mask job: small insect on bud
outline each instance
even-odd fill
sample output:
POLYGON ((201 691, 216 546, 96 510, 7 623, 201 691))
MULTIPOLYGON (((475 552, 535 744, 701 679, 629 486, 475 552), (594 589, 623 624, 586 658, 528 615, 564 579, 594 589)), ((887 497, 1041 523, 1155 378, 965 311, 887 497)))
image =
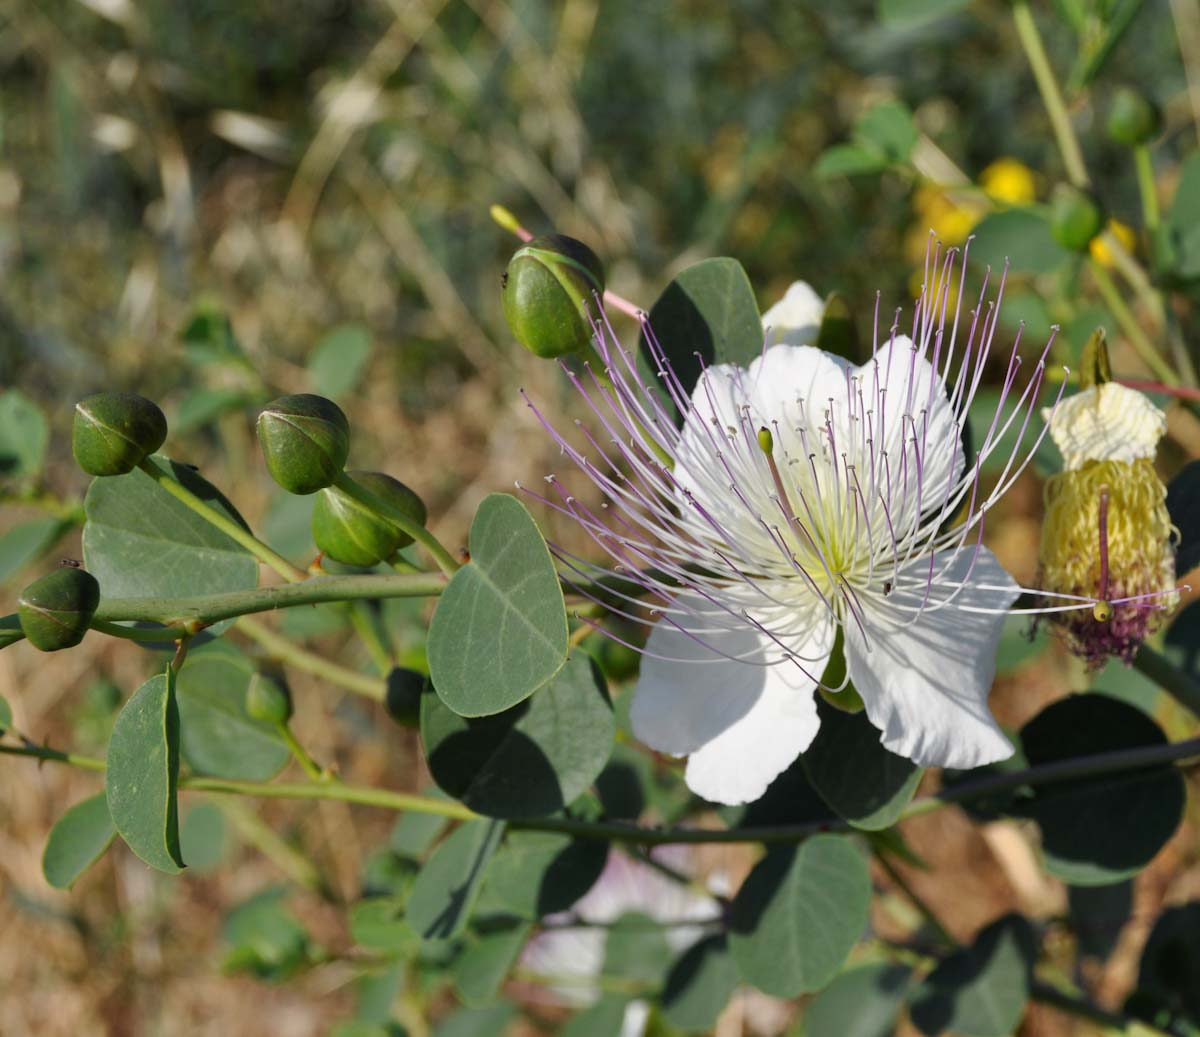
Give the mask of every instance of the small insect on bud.
POLYGON ((99 581, 84 569, 65 565, 28 585, 18 599, 18 616, 22 631, 29 642, 38 650, 50 652, 73 647, 81 642, 91 623, 100 601, 99 581))
MULTIPOLYGON (((412 539, 386 518, 374 512, 336 487, 330 487, 321 491, 317 498, 312 515, 312 529, 315 545, 327 556, 345 564, 366 567, 373 566, 392 557, 398 550, 412 543, 412 539)), ((348 473, 354 481, 422 527, 427 517, 425 505, 416 493, 400 481, 384 473, 368 471, 354 471, 348 473)))
POLYGON ((1132 87, 1120 87, 1114 95, 1106 125, 1107 133, 1113 141, 1131 147, 1136 147, 1145 144, 1158 135, 1162 127, 1162 118, 1157 106, 1132 87))
POLYGON ((1091 241, 1103 229, 1104 215, 1099 204, 1091 195, 1069 184, 1058 184, 1054 190, 1051 208, 1051 233, 1055 240, 1064 247, 1076 251, 1085 251, 1091 241))
POLYGON ((387 676, 386 684, 385 709, 389 716, 402 726, 413 728, 419 727, 420 719, 420 701, 427 683, 427 678, 417 671, 396 667, 387 676))
POLYGON ((560 357, 583 349, 593 336, 592 323, 601 316, 597 297, 603 294, 605 283, 603 266, 593 251, 581 241, 562 235, 554 234, 532 239, 513 255, 502 281, 503 308, 510 330, 523 347, 538 356, 546 358, 560 357))
POLYGON ((247 715, 254 720, 276 726, 286 725, 292 717, 292 703, 290 693, 286 685, 270 676, 258 673, 252 675, 245 694, 245 707, 247 715))
POLYGON ((265 407, 258 417, 257 431, 268 469, 276 482, 288 492, 299 495, 312 494, 331 485, 343 470, 348 457, 350 433, 348 420, 340 408, 330 400, 311 394, 297 394, 280 397, 265 407))
POLYGON ((126 474, 161 447, 167 435, 167 421, 161 409, 153 402, 139 395, 122 393, 100 393, 88 397, 76 403, 72 434, 72 450, 77 463, 88 474, 99 477, 126 474))

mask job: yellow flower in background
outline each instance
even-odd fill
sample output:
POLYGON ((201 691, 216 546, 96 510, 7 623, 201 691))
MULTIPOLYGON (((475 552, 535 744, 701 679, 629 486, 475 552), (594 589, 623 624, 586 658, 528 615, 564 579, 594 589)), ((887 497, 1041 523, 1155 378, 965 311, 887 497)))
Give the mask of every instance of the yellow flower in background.
POLYGON ((1036 199, 1035 175, 1032 170, 1018 159, 1006 156, 995 160, 982 171, 979 178, 979 185, 985 193, 995 201, 1008 205, 1017 206, 1029 205, 1036 199))
MULTIPOLYGON (((1109 218, 1106 228, 1127 251, 1133 251, 1136 246, 1137 238, 1136 233, 1132 227, 1118 220, 1109 218)), ((1115 262, 1112 252, 1102 236, 1097 235, 1089 242, 1089 251, 1093 259, 1102 265, 1111 268, 1115 262)))

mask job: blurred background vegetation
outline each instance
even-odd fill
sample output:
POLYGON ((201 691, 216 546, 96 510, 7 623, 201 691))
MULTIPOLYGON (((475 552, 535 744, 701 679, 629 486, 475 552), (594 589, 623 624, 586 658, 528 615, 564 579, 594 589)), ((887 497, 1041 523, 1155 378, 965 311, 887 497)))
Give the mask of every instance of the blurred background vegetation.
MULTIPOLYGON (((866 333, 877 290, 887 311, 909 300, 930 228, 955 243, 990 210, 1046 203, 1065 170, 1005 1, 678 0, 661 3, 579 0, 8 0, 0 10, 0 384, 39 403, 52 444, 44 476, 6 479, 7 525, 49 512, 61 520, 43 539, 77 555, 76 502, 86 483, 66 450, 72 402, 92 390, 134 390, 161 401, 176 435, 270 538, 300 560, 308 550, 305 516, 272 496, 249 432, 252 409, 278 391, 318 391, 338 399, 356 422, 356 463, 385 467, 421 491, 446 542, 460 542, 481 495, 546 472, 555 456, 519 401, 519 385, 567 401, 556 371, 513 347, 499 309, 499 279, 514 240, 487 217, 491 203, 505 204, 534 232, 556 229, 588 241, 607 262, 611 287, 647 306, 682 265, 716 254, 744 263, 764 309, 797 277, 845 294, 866 333), (871 131, 861 118, 881 105, 896 113, 905 159, 847 176, 834 149, 871 131)), ((38 864, 48 825, 89 787, 84 777, 7 764, 0 798, 0 1032, 46 1034, 320 1034, 351 1009, 353 969, 335 961, 297 985, 273 990, 217 975, 222 911, 297 866, 286 845, 304 846, 334 889, 351 900, 387 824, 336 805, 264 812, 291 842, 263 858, 264 833, 252 816, 203 814, 196 823, 258 848, 249 854, 226 847, 221 877, 162 884, 125 853, 94 871, 71 899, 47 891, 38 864)), ((1101 129, 1113 83, 1133 83, 1165 109, 1165 129, 1153 152, 1160 197, 1171 199, 1200 120, 1181 50, 1200 61, 1200 13, 1192 3, 1063 0, 1034 10, 1061 75, 1096 188, 1112 217, 1135 229, 1143 223, 1133 162, 1101 129), (1126 20, 1094 80, 1089 68, 1116 16, 1126 20)), ((0 687, 33 733, 87 748, 101 746, 115 706, 146 666, 137 649, 92 642, 88 651, 49 664, 21 646, 0 656, 0 687)), ((968 932, 1009 905, 1043 913, 1068 907, 1012 847, 941 815, 912 836, 942 866, 950 916, 968 932)), ((1074 270, 1035 255, 1013 276, 1009 328, 1022 317, 1039 343, 1060 322, 1066 359, 1098 322, 1108 324, 1119 372, 1146 377, 1095 290, 1074 270)), ((330 728, 312 717, 313 749, 366 782, 421 783, 416 737, 345 701, 330 728)), ((1015 493, 996 550, 1023 579, 1032 577, 1040 487, 1033 481, 1015 493)), ((1062 660, 1001 693, 997 711, 1018 722, 1079 676, 1062 660)), ((1199 888, 1192 855, 1174 849, 1136 901, 1150 921, 1174 884, 1199 888)), ((1101 999, 1118 1005, 1136 968, 1132 949, 1093 977, 1101 999)), ((344 919, 314 895, 300 909, 317 940, 344 943, 344 919)), ((1191 341, 1190 281, 1174 300, 1180 338, 1191 341)), ((1173 415, 1175 441, 1196 453, 1195 418, 1173 415)), ((0 558, 12 593, 31 555, 0 558)), ((1033 1012, 1027 1034, 1072 1032, 1033 1012)), ((1148 242, 1131 231, 1126 246, 1144 259, 1148 242)), ((730 856, 720 866, 735 875, 747 862, 730 856)))

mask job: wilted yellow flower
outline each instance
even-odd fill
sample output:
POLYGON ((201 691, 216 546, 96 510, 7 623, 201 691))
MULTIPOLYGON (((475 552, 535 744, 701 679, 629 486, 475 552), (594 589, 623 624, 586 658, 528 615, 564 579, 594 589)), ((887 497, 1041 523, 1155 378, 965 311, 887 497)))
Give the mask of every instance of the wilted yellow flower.
MULTIPOLYGON (((1135 248, 1137 239, 1135 230, 1128 225, 1118 220, 1110 218, 1107 223, 1106 228, 1128 252, 1135 248)), ((1098 235, 1090 240, 1089 251, 1092 257, 1103 266, 1112 268, 1114 261, 1112 252, 1102 235, 1098 235)))
POLYGON ((1036 194, 1035 176, 1032 170, 1018 159, 1011 157, 1003 157, 994 161, 983 170, 979 178, 979 186, 994 200, 1004 204, 1018 206, 1031 204, 1035 200, 1036 194))
POLYGON ((1046 593, 1096 602, 1091 610, 1076 608, 1050 613, 1051 619, 1062 628, 1072 650, 1096 669, 1112 655, 1129 662, 1163 613, 1177 604, 1173 531, 1165 503, 1166 491, 1153 466, 1153 458, 1166 426, 1164 414, 1140 392, 1112 382, 1093 386, 1060 403, 1054 413, 1047 413, 1051 435, 1064 457, 1064 471, 1048 480, 1045 492, 1046 511, 1041 549, 1042 587, 1046 593))

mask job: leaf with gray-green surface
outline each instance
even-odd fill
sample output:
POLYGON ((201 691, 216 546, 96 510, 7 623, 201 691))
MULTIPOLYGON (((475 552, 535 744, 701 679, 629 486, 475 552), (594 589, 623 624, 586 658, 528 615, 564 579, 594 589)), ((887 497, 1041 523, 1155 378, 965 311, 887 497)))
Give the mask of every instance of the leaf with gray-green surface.
POLYGON ((245 710, 246 691, 251 681, 258 678, 255 663, 236 647, 224 641, 216 641, 191 651, 177 678, 177 696, 181 729, 181 751, 184 759, 197 773, 237 780, 264 781, 278 773, 291 757, 288 748, 273 725, 252 719, 245 710))
POLYGON ((603 872, 609 853, 608 844, 598 840, 576 840, 562 833, 510 831, 493 860, 488 874, 487 889, 493 900, 518 917, 531 920, 569 909, 590 890, 603 872))
POLYGON ((177 873, 185 867, 180 848, 176 791, 179 765, 179 720, 175 697, 173 675, 168 671, 148 679, 133 695, 118 714, 108 747, 106 773, 106 793, 109 812, 116 829, 133 852, 153 868, 172 874, 177 873))
POLYGON ((450 974, 463 1002, 472 1006, 484 1005, 492 1000, 515 963, 530 934, 532 927, 530 923, 515 919, 496 919, 466 934, 466 947, 451 965, 450 974))
POLYGON ((1046 216, 1032 209, 1009 209, 993 213, 985 217, 973 232, 975 237, 971 250, 971 260, 982 268, 989 264, 997 273, 1007 264, 1013 273, 1039 274, 1052 272, 1064 264, 1072 255, 1053 239, 1046 216))
POLYGON ((74 805, 62 815, 51 830, 42 858, 43 874, 50 885, 60 889, 69 889, 79 877, 103 856, 116 837, 117 831, 110 816, 105 793, 100 793, 74 805))
POLYGON ((307 365, 311 391, 335 400, 352 390, 359 382, 371 353, 371 338, 369 330, 361 324, 345 324, 334 328, 321 338, 310 353, 307 365))
POLYGON ((865 929, 871 888, 866 860, 850 840, 842 836, 818 835, 797 846, 772 849, 753 869, 732 903, 730 946, 742 978, 767 993, 785 998, 820 989, 834 976, 865 929))
POLYGON ((441 1021, 434 1032, 436 1037, 501 1037, 517 1016, 517 1010, 511 1003, 501 1000, 486 1007, 472 1008, 464 1008, 450 1014, 441 1021))
POLYGON ((422 740, 430 770, 441 789, 480 813, 496 817, 540 816, 558 811, 576 798, 598 777, 609 757, 615 733, 613 711, 600 672, 590 657, 577 652, 560 672, 528 699, 498 715, 465 719, 445 706, 439 694, 422 695, 420 723, 422 740))
POLYGON ((421 869, 407 902, 407 919, 410 926, 424 939, 447 939, 461 933, 466 925, 490 863, 504 830, 504 823, 495 821, 470 821, 462 824, 437 847, 421 869))
POLYGON ((848 970, 839 975, 808 1004, 803 1015, 805 1037, 889 1037, 894 1033, 912 980, 912 971, 908 966, 879 962, 848 970))
MULTIPOLYGON (((250 553, 181 502, 139 469, 124 475, 94 479, 85 497, 84 556, 87 567, 99 582, 104 598, 196 596, 255 588, 258 582, 258 563, 250 553)), ((240 524, 246 524, 223 495, 187 465, 155 457, 184 487, 240 524)), ((212 633, 221 633, 233 621, 224 621, 209 628, 212 633)))
POLYGON ((470 533, 471 561, 454 574, 439 601, 429 629, 428 652, 431 677, 443 702, 461 716, 477 717, 499 713, 521 702, 553 677, 567 661, 568 635, 565 607, 558 577, 548 549, 530 514, 518 500, 506 494, 493 494, 484 499, 473 520, 470 533))
POLYGON ((43 467, 49 435, 47 423, 39 407, 31 400, 17 389, 10 389, 0 394, 0 476, 10 479, 36 476, 43 467))
POLYGON ((623 1032, 623 1026, 626 1014, 631 998, 623 994, 605 993, 593 1004, 578 1012, 567 1021, 561 1030, 560 1037, 619 1037, 623 1032))
POLYGON ((54 517, 41 517, 12 527, 0 537, 0 582, 4 582, 43 555, 66 530, 70 524, 54 517))
POLYGON ((728 1003, 738 983, 737 967, 729 950, 726 935, 715 934, 704 938, 685 950, 675 961, 668 972, 660 1000, 664 1016, 673 1026, 686 1033, 708 1033, 728 1003))
POLYGON ((1007 915, 980 931, 971 945, 943 960, 913 991, 910 997, 910 1019, 926 1037, 936 1037, 949 1031, 964 1037, 1009 1037, 1017 1030, 1028 1000, 1032 965, 1035 955, 1034 935, 1028 921, 1018 915, 1007 915))

